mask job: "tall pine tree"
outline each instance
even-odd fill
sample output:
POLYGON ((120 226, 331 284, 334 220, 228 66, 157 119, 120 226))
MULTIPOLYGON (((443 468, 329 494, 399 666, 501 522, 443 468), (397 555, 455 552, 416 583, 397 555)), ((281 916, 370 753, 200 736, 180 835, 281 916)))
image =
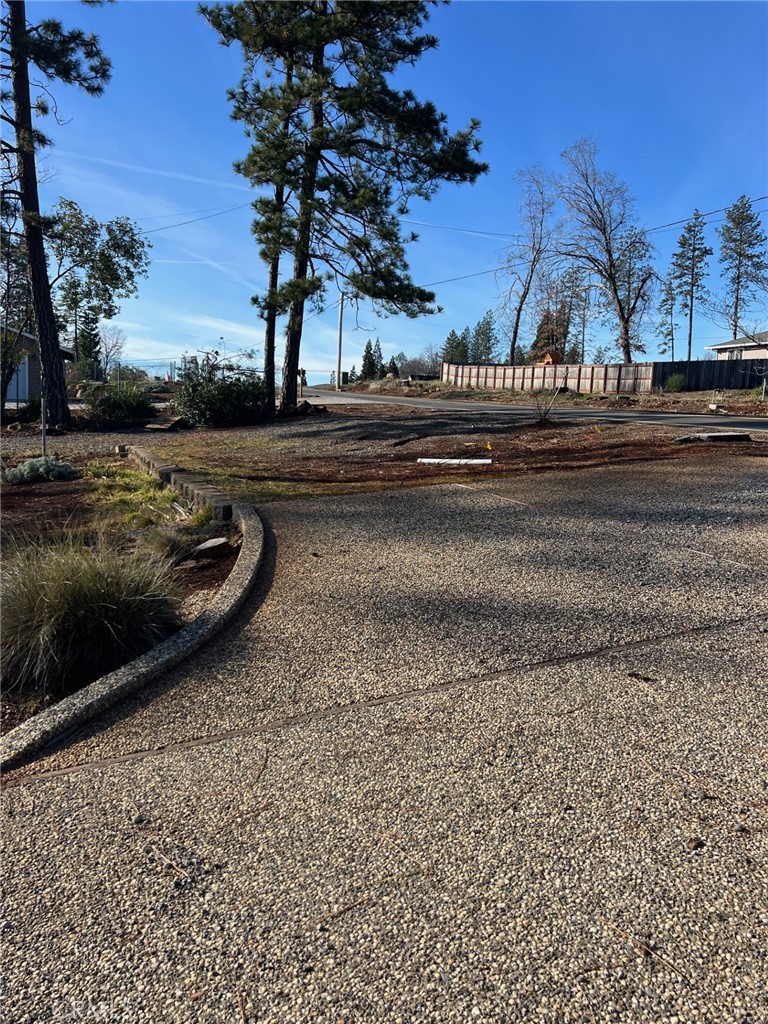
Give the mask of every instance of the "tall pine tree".
POLYGON ((77 367, 80 374, 83 378, 94 381, 102 379, 101 348, 101 337, 99 329, 99 319, 98 310, 92 306, 86 308, 82 313, 80 320, 78 341, 79 355, 77 367))
POLYGON ((360 376, 360 380, 364 381, 373 380, 378 378, 378 369, 371 341, 369 339, 365 345, 361 367, 360 376))
POLYGON ((450 363, 468 363, 468 351, 467 340, 452 329, 449 333, 445 341, 441 350, 441 360, 450 363))
POLYGON ((530 362, 542 361, 548 353, 555 361, 564 362, 570 326, 570 319, 569 306, 567 300, 562 300, 555 308, 546 308, 543 312, 538 325, 536 334, 529 353, 530 362))
POLYGON ((768 291, 768 239, 761 229, 759 219, 746 195, 742 195, 726 212, 726 223, 716 229, 720 239, 720 254, 719 261, 722 266, 721 275, 726 285, 725 312, 733 340, 745 332, 742 322, 744 313, 759 291, 768 291))
POLYGON ((705 300, 707 294, 704 282, 708 274, 707 259, 714 251, 704 243, 704 231, 705 221, 699 211, 695 209, 693 217, 686 225, 678 241, 678 247, 672 257, 672 280, 676 297, 680 300, 680 309, 688 316, 687 361, 691 361, 694 312, 696 303, 705 300))
POLYGON ((679 326, 675 321, 675 315, 677 307, 677 296, 672 272, 671 270, 663 280, 657 311, 660 318, 656 327, 656 333, 660 339, 658 347, 661 354, 669 353, 671 361, 675 361, 675 332, 679 326))
POLYGON ((493 310, 488 310, 475 326, 469 346, 468 361, 473 364, 493 364, 497 359, 500 340, 496 326, 493 310))
POLYGON ((262 257, 286 254, 292 258, 292 275, 265 296, 264 305, 289 313, 280 408, 288 411, 296 401, 296 379, 306 301, 321 302, 327 281, 347 282, 356 294, 370 298, 382 311, 417 316, 434 311, 434 294, 412 282, 404 247, 417 236, 402 234, 400 221, 413 197, 430 199, 442 182, 472 182, 488 168, 473 156, 479 147, 477 122, 452 135, 435 105, 394 89, 389 80, 402 64, 412 64, 437 44, 435 37, 419 32, 429 13, 427 2, 353 2, 349 0, 302 0, 289 4, 273 0, 243 2, 202 9, 225 43, 238 42, 242 45, 247 70, 236 94, 239 115, 253 144, 243 168, 254 185, 283 186, 283 207, 274 192, 265 200, 254 230, 262 257))
POLYGON ((79 30, 65 30, 60 22, 46 18, 32 25, 27 22, 25 0, 14 0, 6 5, 0 23, 3 54, 3 71, 10 77, 12 108, 6 105, 5 93, 2 102, 3 119, 12 129, 13 141, 2 140, 3 157, 16 162, 16 180, 13 187, 21 206, 35 325, 39 345, 43 387, 49 419, 55 423, 68 423, 70 418, 62 360, 48 274, 38 190, 36 152, 50 142, 34 125, 33 116, 48 113, 47 103, 39 99, 32 104, 30 85, 30 64, 50 83, 58 81, 78 86, 94 97, 101 94, 110 76, 110 62, 101 51, 98 39, 79 30))
POLYGON ((373 345, 373 358, 375 366, 375 379, 382 379, 385 374, 384 364, 380 341, 378 337, 377 337, 373 345))

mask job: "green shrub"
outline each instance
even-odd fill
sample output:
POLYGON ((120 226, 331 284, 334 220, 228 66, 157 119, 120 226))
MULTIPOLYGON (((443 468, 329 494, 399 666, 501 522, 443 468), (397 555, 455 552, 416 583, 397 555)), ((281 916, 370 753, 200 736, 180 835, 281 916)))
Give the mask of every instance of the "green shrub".
POLYGON ((667 378, 664 385, 666 391, 670 393, 678 393, 687 390, 687 379, 684 374, 677 373, 679 374, 674 374, 667 378))
POLYGON ((199 361, 195 356, 187 362, 177 382, 177 391, 173 401, 174 411, 195 426, 209 426, 216 427, 250 425, 261 421, 265 414, 266 389, 262 378, 245 367, 219 363, 216 353, 208 353, 199 361))
POLYGON ((84 398, 86 415, 98 426, 104 428, 118 427, 142 422, 154 416, 155 410, 145 391, 134 386, 124 387, 117 389, 96 384, 86 388, 84 398))
POLYGON ((16 467, 3 471, 0 477, 4 483, 17 484, 29 484, 41 481, 66 480, 72 480, 78 478, 82 475, 82 471, 77 469, 70 464, 55 457, 41 457, 28 460, 16 467))
POLYGON ((74 691, 135 658, 175 632, 181 626, 168 563, 150 565, 105 549, 89 550, 70 541, 56 546, 30 545, 6 558, 0 579, 3 613, 3 628, 0 643, 7 689, 61 696, 74 691))

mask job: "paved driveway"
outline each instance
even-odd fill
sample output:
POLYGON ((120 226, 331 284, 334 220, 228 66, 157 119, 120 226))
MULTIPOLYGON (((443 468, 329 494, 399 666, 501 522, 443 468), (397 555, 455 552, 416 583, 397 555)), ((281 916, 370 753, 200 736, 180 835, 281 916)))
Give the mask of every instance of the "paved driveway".
POLYGON ((233 627, 203 653, 36 764, 7 778, 4 938, 6 1020, 212 1021, 481 1021, 760 1022, 768 1019, 768 908, 765 829, 768 806, 768 730, 765 713, 768 577, 765 460, 646 465, 274 505, 268 508, 269 549, 262 583, 233 627))

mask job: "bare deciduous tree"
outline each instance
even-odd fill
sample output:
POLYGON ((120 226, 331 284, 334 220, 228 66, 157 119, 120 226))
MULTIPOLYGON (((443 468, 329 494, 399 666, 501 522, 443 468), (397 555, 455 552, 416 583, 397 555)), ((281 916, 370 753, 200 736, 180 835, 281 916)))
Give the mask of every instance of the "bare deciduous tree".
POLYGON ((539 165, 519 171, 515 176, 515 182, 522 190, 519 218, 520 232, 516 240, 506 251, 506 261, 502 274, 512 277, 512 283, 502 300, 502 319, 510 325, 509 363, 514 365, 524 310, 531 294, 538 270, 550 251, 555 229, 551 222, 552 213, 555 203, 551 180, 539 165))
POLYGON ((126 338, 125 333, 115 325, 107 323, 100 326, 99 330, 102 371, 105 379, 109 379, 110 374, 119 360, 123 350, 126 338))
POLYGON ((650 301, 655 273, 650 262, 652 248, 644 232, 636 226, 633 216, 633 202, 626 185, 609 172, 601 171, 597 165, 597 148, 591 139, 580 139, 562 154, 567 170, 559 179, 558 190, 568 210, 569 220, 558 248, 561 256, 572 261, 599 282, 606 305, 618 327, 618 344, 625 363, 632 363, 632 353, 639 345, 637 322, 650 301))

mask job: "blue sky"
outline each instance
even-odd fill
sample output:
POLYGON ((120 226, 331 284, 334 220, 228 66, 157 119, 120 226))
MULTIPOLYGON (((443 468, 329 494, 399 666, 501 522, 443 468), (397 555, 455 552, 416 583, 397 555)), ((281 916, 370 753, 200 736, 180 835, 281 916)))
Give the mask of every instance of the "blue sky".
MULTIPOLYGON (((415 204, 410 215, 421 238, 408 252, 413 275, 419 285, 465 277, 434 288, 445 312, 425 319, 378 318, 366 307, 346 316, 343 366, 359 365, 366 340, 379 336, 385 358, 402 350, 414 355, 428 344, 441 345, 450 329, 474 324, 487 309, 496 307, 505 282, 489 271, 503 263, 504 235, 517 231, 516 169, 538 163, 554 171, 560 169, 559 153, 581 136, 592 136, 599 147, 599 165, 625 180, 636 199, 638 221, 648 229, 728 206, 742 194, 755 198, 768 195, 768 4, 731 2, 494 2, 461 0, 433 11, 429 29, 440 39, 440 46, 398 81, 445 111, 454 130, 477 116, 490 173, 473 186, 445 186, 432 202, 415 204)), ((56 142, 42 160, 50 179, 41 190, 45 206, 66 195, 101 220, 128 215, 151 235, 153 264, 137 298, 124 302, 117 322, 127 336, 126 359, 168 361, 206 347, 261 348, 264 330, 249 301, 267 280, 250 235, 249 186, 231 167, 248 149, 241 126, 230 120, 225 90, 241 77, 240 50, 223 48, 191 1, 124 0, 104 8, 28 0, 29 18, 54 17, 97 33, 113 64, 113 79, 99 100, 62 86, 55 90, 64 124, 43 126, 56 142)), ((327 378, 336 361, 337 312, 335 308, 306 322, 301 359, 313 381, 327 378)), ((653 232, 659 271, 666 269, 681 226, 653 232)), ((725 335, 716 325, 700 322, 694 344, 695 355, 725 335)), ((655 341, 649 333, 649 357, 655 355, 655 341)), ((765 198, 754 209, 768 211, 765 198)))

